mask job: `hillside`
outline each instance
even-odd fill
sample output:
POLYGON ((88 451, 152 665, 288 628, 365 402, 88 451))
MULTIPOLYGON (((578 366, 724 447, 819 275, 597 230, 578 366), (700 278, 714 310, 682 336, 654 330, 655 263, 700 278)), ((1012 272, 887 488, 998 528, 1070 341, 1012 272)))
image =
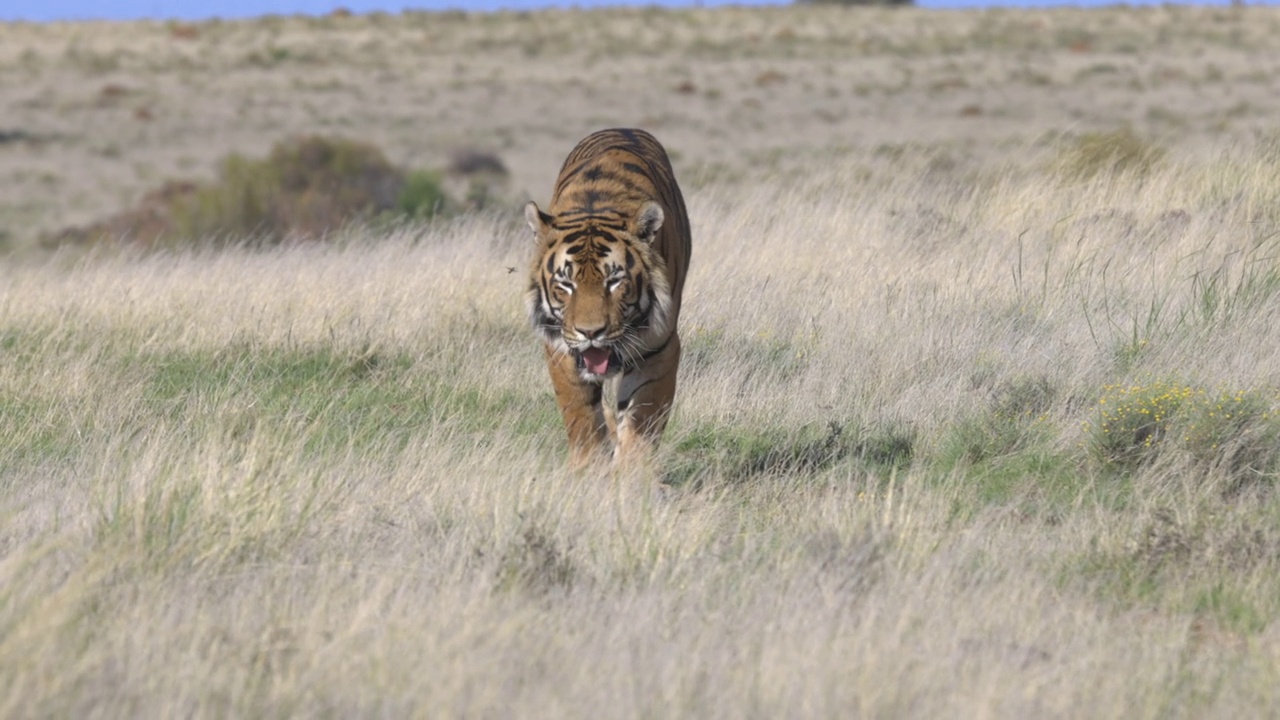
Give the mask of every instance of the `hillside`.
POLYGON ((460 149, 496 153, 510 170, 512 195, 544 200, 561 158, 578 138, 604 125, 637 125, 651 129, 668 145, 687 184, 757 180, 827 166, 873 165, 897 173, 900 153, 933 158, 955 170, 1022 161, 1030 148, 1068 136, 1127 127, 1181 156, 1200 156, 1272 128, 1280 108, 1280 10, 1266 7, 937 12, 889 8, 786 7, 753 9, 558 11, 472 15, 458 13, 264 19, 248 22, 0 25, 0 229, 11 244, 23 246, 40 234, 85 223, 130 206, 167 180, 208 179, 228 152, 259 156, 287 136, 318 133, 374 142, 402 166, 440 168, 460 149))

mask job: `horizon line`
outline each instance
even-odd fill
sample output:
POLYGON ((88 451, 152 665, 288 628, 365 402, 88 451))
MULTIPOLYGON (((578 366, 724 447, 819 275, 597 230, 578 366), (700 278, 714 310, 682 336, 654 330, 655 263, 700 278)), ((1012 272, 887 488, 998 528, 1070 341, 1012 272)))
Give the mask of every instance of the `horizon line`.
MULTIPOLYGON (((477 13, 526 12, 542 10, 588 10, 624 7, 675 9, 733 7, 774 7, 800 4, 783 0, 655 0, 644 2, 618 2, 610 0, 471 0, 467 2, 432 0, 417 2, 410 0, 274 0, 203 0, 196 2, 177 0, 120 0, 106 2, 89 0, 49 0, 45 2, 19 0, 0 10, 0 22, 17 23, 93 22, 98 21, 178 21, 243 20, 274 16, 297 16, 320 17, 342 12, 358 15, 378 13, 401 14, 411 12, 458 12, 477 13)), ((1149 7, 1153 6, 1222 7, 1237 5, 1271 6, 1278 0, 1241 3, 1230 0, 1211 0, 1199 2, 1168 2, 1164 0, 1131 0, 1125 3, 1109 0, 1029 0, 1022 2, 985 2, 981 0, 926 0, 892 7, 938 10, 1032 9, 1149 7)), ((878 6, 872 3, 866 6, 850 5, 849 8, 878 6)))

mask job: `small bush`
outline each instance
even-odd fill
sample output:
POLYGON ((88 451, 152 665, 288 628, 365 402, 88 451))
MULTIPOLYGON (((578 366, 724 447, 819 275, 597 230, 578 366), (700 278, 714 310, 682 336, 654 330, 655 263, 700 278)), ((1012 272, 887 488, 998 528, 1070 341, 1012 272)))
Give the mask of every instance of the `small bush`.
POLYGON ((311 136, 278 143, 266 158, 254 159, 233 153, 220 164, 218 181, 204 186, 189 182, 170 182, 145 196, 137 207, 87 227, 64 230, 49 240, 52 245, 66 242, 95 243, 128 240, 148 247, 195 242, 252 240, 270 242, 316 240, 353 222, 403 218, 421 220, 454 210, 438 173, 426 171, 406 172, 390 164, 381 150, 370 144, 349 139, 311 136))
POLYGON ((1195 401, 1186 407, 1179 428, 1179 437, 1184 448, 1196 464, 1216 469, 1228 479, 1227 492, 1233 492, 1252 482, 1272 479, 1280 466, 1280 420, 1274 410, 1274 398, 1257 391, 1226 391, 1210 395, 1199 393, 1195 401))
POLYGON ((1107 385, 1098 403, 1095 420, 1087 424, 1090 452, 1098 462, 1105 466, 1118 467, 1133 467, 1151 459, 1172 425, 1173 419, 1183 403, 1196 394, 1196 388, 1176 382, 1157 381, 1146 384, 1120 385, 1107 385))
POLYGON ((194 197, 178 204, 174 213, 174 233, 181 238, 199 238, 211 236, 262 237, 273 240, 315 239, 357 219, 368 218, 395 209, 406 180, 402 172, 391 165, 376 146, 351 140, 313 136, 276 145, 266 159, 252 160, 234 153, 223 162, 218 183, 198 190, 194 197))
POLYGON ((439 174, 431 171, 416 171, 409 174, 396 200, 396 209, 403 216, 413 219, 428 219, 444 212, 449 204, 439 174))
POLYGON ((1272 478, 1280 466, 1280 420, 1275 411, 1275 394, 1251 390, 1209 391, 1186 383, 1161 380, 1124 386, 1108 386, 1099 402, 1095 419, 1085 425, 1092 457, 1105 467, 1129 469, 1150 461, 1163 449, 1177 450, 1190 462, 1206 470, 1215 470, 1228 479, 1228 490, 1239 489, 1244 483, 1272 478))

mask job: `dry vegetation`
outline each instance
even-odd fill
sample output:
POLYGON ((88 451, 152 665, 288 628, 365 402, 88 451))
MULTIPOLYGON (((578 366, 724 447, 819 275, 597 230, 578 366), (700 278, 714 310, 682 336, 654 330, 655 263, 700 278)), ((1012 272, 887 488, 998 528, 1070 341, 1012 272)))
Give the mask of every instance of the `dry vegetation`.
POLYGON ((248 23, 0 26, 0 101, 5 104, 0 223, 12 248, 0 273, 0 716, 955 717, 1268 717, 1280 712, 1280 417, 1280 11, 1264 8, 958 13, 809 8, 271 19, 248 23), (661 457, 662 478, 567 475, 551 391, 519 303, 527 238, 515 214, 486 212, 393 227, 349 227, 328 242, 283 246, 35 253, 38 236, 114 213, 169 178, 208 179, 228 152, 260 156, 284 135, 334 131, 378 144, 401 167, 436 167, 462 147, 497 152, 522 191, 544 201, 560 159, 586 130, 610 124, 645 124, 670 146, 696 231, 680 395, 661 457))

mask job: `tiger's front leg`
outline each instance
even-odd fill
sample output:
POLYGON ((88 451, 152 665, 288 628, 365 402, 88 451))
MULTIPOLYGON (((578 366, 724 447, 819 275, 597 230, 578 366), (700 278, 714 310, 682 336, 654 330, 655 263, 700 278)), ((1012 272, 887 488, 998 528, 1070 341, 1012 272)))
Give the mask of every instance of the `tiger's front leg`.
POLYGON ((573 357, 544 346, 547 363, 557 401, 568 435, 572 468, 579 469, 606 456, 609 432, 602 407, 603 391, 601 385, 582 381, 573 357))
POLYGON ((644 364, 625 373, 622 377, 618 388, 617 443, 615 459, 618 464, 625 465, 646 457, 655 449, 668 421, 676 389, 676 383, 680 354, 680 338, 674 332, 662 351, 646 360, 644 364))

